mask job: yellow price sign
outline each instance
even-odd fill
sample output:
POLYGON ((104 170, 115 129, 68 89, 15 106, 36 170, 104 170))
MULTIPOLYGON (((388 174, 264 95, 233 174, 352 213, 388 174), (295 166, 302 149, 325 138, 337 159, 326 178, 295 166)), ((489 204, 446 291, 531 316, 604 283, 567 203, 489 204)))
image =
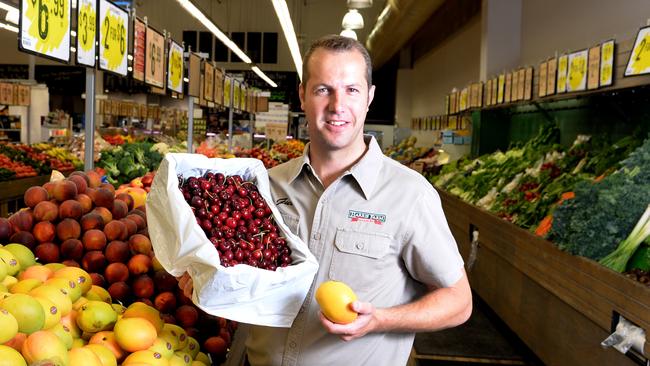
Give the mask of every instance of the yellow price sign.
POLYGON ((568 58, 568 67, 567 90, 569 92, 585 90, 586 88, 588 65, 588 50, 581 51, 570 54, 568 58))
POLYGON ((612 84, 613 78, 614 49, 614 40, 610 40, 602 44, 601 51, 600 74, 600 86, 608 86, 612 84))
POLYGON ((21 37, 21 45, 23 49, 41 54, 68 62, 70 53, 69 49, 70 45, 69 39, 70 27, 70 4, 69 0, 22 0, 22 6, 21 37))
POLYGON ((625 72, 625 76, 637 75, 650 73, 650 27, 646 27, 641 29, 637 35, 625 72))
POLYGON ((77 38, 77 59, 78 63, 89 66, 94 66, 95 63, 96 18, 96 2, 93 0, 80 0, 78 5, 77 38))
POLYGON ((100 68, 123 75, 127 75, 127 52, 128 30, 128 13, 120 8, 107 1, 102 0, 100 4, 100 68))
POLYGON ((168 88, 178 93, 183 93, 182 75, 183 77, 183 50, 181 46, 174 42, 171 42, 170 44, 168 60, 168 88))
POLYGON ((568 55, 563 55, 558 59, 557 76, 557 93, 561 93, 565 92, 567 87, 566 83, 567 79, 568 63, 568 55))

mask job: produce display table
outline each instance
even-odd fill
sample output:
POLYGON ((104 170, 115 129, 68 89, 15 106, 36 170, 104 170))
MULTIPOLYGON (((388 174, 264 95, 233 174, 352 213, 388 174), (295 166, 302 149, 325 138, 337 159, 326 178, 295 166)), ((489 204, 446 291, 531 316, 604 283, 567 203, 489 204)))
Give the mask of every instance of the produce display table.
MULTIPOLYGON (((462 255, 467 264, 471 250, 471 233, 475 230, 480 231, 475 263, 467 272, 473 289, 531 349, 541 359, 548 365, 632 365, 636 364, 632 359, 611 348, 605 349, 600 344, 611 332, 612 325, 619 314, 644 329, 650 335, 650 288, 612 271, 593 261, 560 251, 552 243, 497 217, 493 214, 469 204, 443 191, 439 191, 442 201, 443 208, 462 255)), ((650 356, 650 345, 646 342, 644 352, 645 357, 650 356)))
POLYGON ((24 193, 29 187, 36 186, 40 186, 47 182, 50 178, 50 175, 44 175, 42 176, 38 176, 12 180, 0 182, 0 217, 7 217, 12 213, 23 207, 24 207, 23 198, 24 193))

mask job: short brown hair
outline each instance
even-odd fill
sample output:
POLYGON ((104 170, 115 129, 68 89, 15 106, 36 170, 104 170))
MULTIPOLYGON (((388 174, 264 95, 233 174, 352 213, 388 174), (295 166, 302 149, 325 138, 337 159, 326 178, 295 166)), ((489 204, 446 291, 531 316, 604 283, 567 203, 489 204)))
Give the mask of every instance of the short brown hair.
POLYGON ((336 52, 351 51, 355 50, 359 52, 364 59, 366 66, 366 76, 368 87, 372 86, 372 63, 368 52, 362 44, 356 40, 338 35, 326 35, 313 42, 305 55, 303 60, 302 71, 303 79, 302 83, 304 88, 306 86, 309 76, 308 63, 314 52, 318 49, 323 49, 336 52))

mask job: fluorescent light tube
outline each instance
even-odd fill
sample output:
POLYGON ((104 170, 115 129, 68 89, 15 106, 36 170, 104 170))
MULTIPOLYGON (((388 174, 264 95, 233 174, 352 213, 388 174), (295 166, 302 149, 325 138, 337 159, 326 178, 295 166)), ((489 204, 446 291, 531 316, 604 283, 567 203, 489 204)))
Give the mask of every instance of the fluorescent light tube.
POLYGON ((261 78, 271 86, 275 88, 276 86, 277 88, 277 84, 274 82, 265 74, 256 66, 252 66, 252 70, 261 78))
POLYGON ((302 82, 302 59, 295 32, 291 19, 287 5, 286 0, 271 0, 289 47, 292 58, 296 68, 296 72, 302 82))

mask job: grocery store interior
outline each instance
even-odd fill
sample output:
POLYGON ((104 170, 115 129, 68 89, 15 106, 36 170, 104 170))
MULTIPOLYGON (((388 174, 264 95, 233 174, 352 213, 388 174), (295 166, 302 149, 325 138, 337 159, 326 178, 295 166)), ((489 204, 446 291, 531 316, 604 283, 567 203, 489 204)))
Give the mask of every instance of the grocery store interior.
MULTIPOLYGON (((181 257, 208 272, 192 272, 195 286, 206 283, 209 271, 224 273, 235 261, 218 262, 224 253, 210 235, 220 213, 195 210, 197 180, 166 181, 193 160, 166 160, 169 153, 189 153, 208 158, 256 158, 258 168, 270 168, 302 156, 309 134, 298 91, 302 78, 302 59, 312 42, 330 33, 355 38, 369 50, 375 94, 363 130, 376 139, 384 154, 422 175, 438 192, 444 213, 463 260, 473 295, 473 314, 460 327, 416 334, 407 365, 650 365, 650 206, 650 2, 642 0, 122 0, 0 0, 0 322, 0 365, 30 365, 60 357, 74 365, 159 364, 161 353, 170 364, 221 365, 230 357, 242 311, 222 310, 229 296, 208 305, 185 295, 177 282, 182 272, 168 271, 177 243, 197 241, 197 256, 181 257), (156 197, 156 185, 176 189, 156 197), (161 206, 171 210, 167 218, 157 214, 161 206), (159 227, 177 223, 173 233, 159 227), (157 252, 169 242, 169 253, 157 252)), ((280 237, 254 266, 273 270, 292 264, 287 241, 280 237)), ((258 206, 269 221, 275 219, 269 203, 258 206)), ((238 198, 240 180, 226 180, 238 198)))

